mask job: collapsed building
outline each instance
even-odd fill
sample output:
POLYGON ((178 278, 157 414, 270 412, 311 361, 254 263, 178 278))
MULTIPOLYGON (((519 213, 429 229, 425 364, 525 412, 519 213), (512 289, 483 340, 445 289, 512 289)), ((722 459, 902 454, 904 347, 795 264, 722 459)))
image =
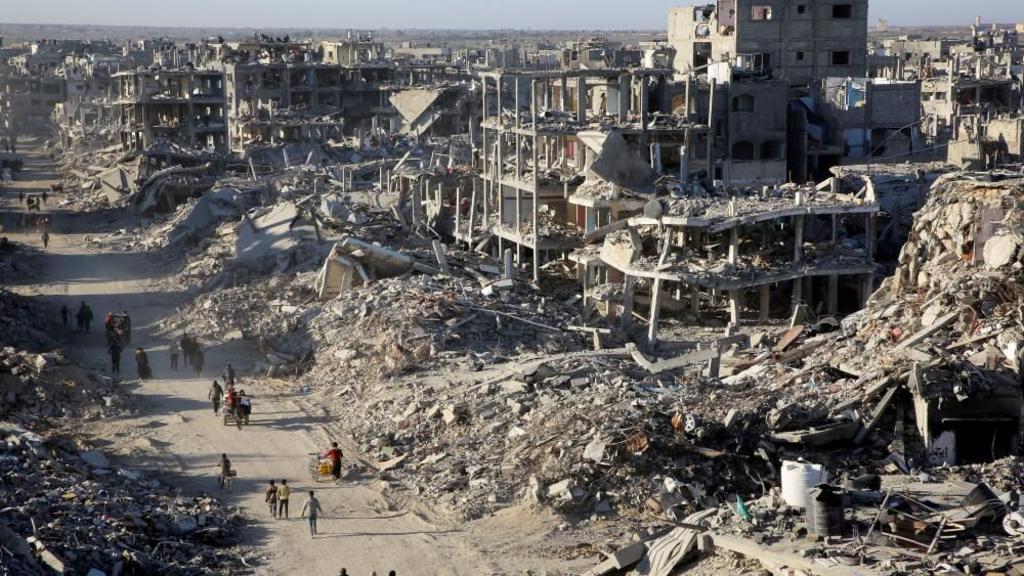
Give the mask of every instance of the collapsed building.
POLYGON ((116 73, 113 78, 121 145, 124 151, 141 151, 152 147, 158 142, 171 142, 185 147, 224 153, 228 150, 226 105, 223 74, 215 71, 159 69, 116 73))
MULTIPOLYGON (((923 125, 940 113, 921 106, 939 89, 911 77, 866 77, 866 3, 721 2, 672 10, 668 45, 624 46, 596 39, 534 49, 500 44, 474 51, 413 42, 385 44, 365 35, 322 44, 256 35, 251 41, 152 46, 154 68, 114 72, 116 121, 85 100, 62 105, 57 118, 70 128, 62 139, 73 191, 146 218, 89 243, 98 247, 176 256, 172 281, 197 295, 195 303, 161 324, 162 336, 189 332, 211 342, 252 342, 258 374, 291 381, 335 412, 384 480, 388 496, 425 496, 469 519, 519 503, 552 507, 570 518, 615 516, 644 533, 594 574, 692 557, 694 551, 730 550, 782 573, 852 573, 856 570, 1003 569, 1020 553, 1019 527, 1000 532, 1000 522, 1012 516, 1021 448, 1020 173, 962 174, 943 162, 902 164, 939 142, 923 125), (813 485, 794 488, 787 470, 813 471, 813 485), (823 526, 816 515, 849 509, 849 521, 823 526)), ((1015 161, 1022 135, 1009 105, 989 116, 986 96, 1007 104, 1004 77, 992 93, 964 74, 955 110, 942 112, 967 143, 954 154, 994 165, 1015 161)), ((955 46, 939 45, 934 58, 958 53, 955 46)), ((1007 73, 996 63, 979 77, 1007 73)))

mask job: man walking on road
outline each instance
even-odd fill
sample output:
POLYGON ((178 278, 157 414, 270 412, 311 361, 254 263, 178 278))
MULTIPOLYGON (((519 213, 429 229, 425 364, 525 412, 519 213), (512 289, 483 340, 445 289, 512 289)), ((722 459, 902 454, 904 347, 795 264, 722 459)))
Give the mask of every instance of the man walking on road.
POLYGON ((196 342, 194 349, 191 362, 195 371, 197 376, 200 376, 201 374, 204 362, 204 354, 202 350, 196 342))
POLYGON ((233 386, 235 382, 235 372, 231 364, 229 363, 223 372, 222 377, 224 380, 227 387, 233 386))
POLYGON ((177 373, 178 369, 178 361, 180 350, 180 345, 176 342, 171 342, 169 346, 170 356, 171 370, 177 373))
POLYGON ((67 330, 69 320, 70 312, 65 303, 61 310, 61 315, 63 326, 67 330))
POLYGON ((271 517, 276 519, 278 517, 277 502, 277 487, 273 479, 269 481, 269 486, 265 493, 265 501, 268 505, 271 517))
POLYGON ((219 463, 220 468, 219 485, 222 490, 226 489, 230 492, 231 463, 226 454, 222 453, 219 463))
POLYGON ((112 340, 109 348, 111 359, 112 369, 112 373, 116 374, 120 374, 120 359, 123 348, 118 338, 112 340))
POLYGON ((315 497, 314 492, 311 490, 307 499, 302 508, 301 517, 308 517, 308 519, 311 537, 315 537, 317 534, 317 518, 319 513, 322 513, 322 509, 319 500, 315 497))
POLYGON ((48 231, 44 231, 42 234, 42 243, 44 247, 45 248, 43 249, 48 248, 48 245, 50 237, 48 231))
POLYGON ((215 379, 208 394, 208 398, 212 401, 214 414, 216 415, 219 413, 221 401, 223 397, 224 392, 219 383, 215 379))
POLYGON ((89 327, 92 317, 92 312, 85 302, 81 300, 79 309, 77 312, 76 317, 78 324, 78 328, 79 332, 89 332, 89 327))
POLYGON ((287 483, 287 479, 282 479, 280 485, 277 489, 278 511, 278 515, 279 519, 283 515, 284 519, 288 519, 289 509, 290 488, 287 483))

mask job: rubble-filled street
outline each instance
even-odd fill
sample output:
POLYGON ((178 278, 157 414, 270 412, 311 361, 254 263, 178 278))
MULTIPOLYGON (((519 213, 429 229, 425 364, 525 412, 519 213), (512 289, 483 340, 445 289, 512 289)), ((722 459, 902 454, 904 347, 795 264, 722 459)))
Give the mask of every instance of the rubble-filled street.
POLYGON ((423 28, 370 30, 201 28, 136 28, 13 24, 0 35, 0 576, 381 575, 602 576, 1024 574, 1024 119, 1024 24, 997 24, 950 8, 956 26, 868 24, 898 8, 866 1, 717 0, 658 13, 656 30, 579 35, 571 22, 539 22, 520 32, 423 28))

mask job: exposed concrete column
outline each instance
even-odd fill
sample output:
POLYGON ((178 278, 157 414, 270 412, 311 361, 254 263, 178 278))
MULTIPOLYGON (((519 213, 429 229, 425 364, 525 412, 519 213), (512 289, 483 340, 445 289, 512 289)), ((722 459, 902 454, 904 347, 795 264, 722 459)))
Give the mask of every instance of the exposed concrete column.
POLYGON ((503 264, 503 274, 504 278, 508 279, 512 279, 514 267, 513 266, 513 255, 511 249, 506 249, 502 252, 503 264))
POLYGON ((791 301, 793 309, 797 306, 801 304, 803 297, 803 281, 801 278, 797 278, 791 281, 792 287, 792 294, 791 301))
POLYGON ((515 127, 521 127, 521 117, 520 110, 521 112, 520 93, 520 77, 515 75, 514 81, 514 85, 515 121, 515 127))
POLYGON ((587 104, 588 100, 587 95, 587 87, 586 80, 582 75, 577 78, 577 121, 582 124, 585 124, 587 120, 587 104))
MULTIPOLYGON (((462 220, 461 216, 462 194, 462 187, 457 185, 456 192, 455 215, 455 234, 456 246, 458 245, 459 235, 461 232, 461 226, 462 220)), ((472 236, 472 230, 470 230, 470 236, 472 236)))
POLYGON ((739 236, 739 231, 738 226, 733 226, 730 231, 730 239, 728 257, 729 264, 734 265, 738 264, 739 236))
POLYGON ((482 120, 485 121, 488 117, 487 98, 488 82, 486 76, 482 76, 481 79, 482 106, 482 120))
POLYGON ((734 326, 739 326, 742 310, 742 290, 729 290, 729 297, 730 323, 734 326))
POLYGON ((804 220, 805 216, 799 215, 794 217, 794 249, 793 260, 794 264, 800 264, 803 260, 803 246, 804 220))
POLYGON ((648 78, 641 76, 637 79, 640 83, 640 92, 639 113, 641 124, 641 132, 646 131, 647 122, 647 118, 649 114, 649 89, 648 78))
POLYGON ((828 275, 827 315, 835 315, 838 311, 838 301, 839 279, 837 274, 828 275))
POLYGON ((700 303, 701 293, 699 285, 692 285, 690 288, 690 310, 696 317, 700 318, 700 303))
POLYGON ((770 317, 770 285, 766 284, 759 287, 759 317, 762 322, 767 321, 770 317))
POLYGON ((516 239, 516 257, 515 261, 517 266, 522 266, 522 244, 523 238, 520 231, 523 220, 521 211, 522 199, 522 191, 518 179, 514 182, 515 198, 515 208, 514 212, 515 218, 514 231, 514 235, 516 239))
POLYGON ((499 126, 503 124, 503 93, 502 95, 503 79, 499 73, 496 80, 497 92, 497 121, 499 126))
POLYGON ((635 277, 626 274, 624 279, 623 288, 623 312, 620 321, 621 328, 624 330, 628 329, 632 324, 634 304, 635 281, 635 277))
POLYGON ((533 133, 532 144, 532 170, 533 174, 532 195, 532 236, 534 249, 533 258, 533 278, 536 283, 540 278, 539 271, 541 255, 539 244, 539 178, 537 128, 537 80, 531 80, 532 128, 533 133))
POLYGON ((567 76, 563 74, 560 78, 560 90, 561 112, 569 112, 569 104, 568 83, 567 76))
POLYGON ((868 300, 871 296, 874 290, 874 275, 871 273, 863 275, 861 293, 861 308, 866 307, 868 300))
POLYGON ((877 238, 875 214, 868 213, 866 217, 866 231, 865 242, 866 246, 865 251, 866 259, 869 264, 874 262, 875 256, 875 249, 877 238))
POLYGON ((679 150, 680 158, 680 172, 679 177, 681 182, 685 184, 689 181, 688 176, 689 174, 688 155, 690 136, 690 129, 687 127, 685 138, 686 144, 680 146, 679 150))
POLYGON ((660 312, 662 300, 662 294, 661 290, 662 280, 660 277, 655 279, 652 285, 652 289, 650 309, 650 317, 648 329, 648 343, 652 351, 656 348, 657 342, 657 337, 660 320, 660 312))
POLYGON ((627 74, 622 74, 619 78, 619 98, 618 121, 622 123, 626 122, 629 108, 630 106, 630 76, 627 74))
POLYGON ((708 179, 709 182, 714 180, 714 148, 715 136, 714 113, 715 109, 714 104, 717 81, 711 78, 710 87, 708 111, 708 128, 706 156, 708 179))
POLYGON ((489 218, 490 214, 489 198, 491 193, 491 187, 488 179, 483 179, 482 184, 483 207, 482 212, 483 217, 482 224, 482 229, 487 230, 490 226, 489 218))
POLYGON ((590 310, 589 306, 590 302, 591 276, 591 270, 589 261, 578 266, 579 277, 578 280, 582 283, 583 297, 582 303, 585 313, 590 310))

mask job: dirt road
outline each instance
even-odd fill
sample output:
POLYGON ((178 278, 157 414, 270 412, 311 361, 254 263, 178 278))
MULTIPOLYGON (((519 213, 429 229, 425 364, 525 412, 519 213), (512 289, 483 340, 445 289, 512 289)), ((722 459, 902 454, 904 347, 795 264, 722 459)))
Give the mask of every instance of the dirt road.
MULTIPOLYGON (((66 350, 87 365, 110 367, 102 332, 102 317, 109 311, 127 310, 133 318, 133 346, 144 346, 149 354, 156 379, 143 382, 137 389, 137 411, 133 417, 102 422, 90 431, 128 466, 157 471, 162 479, 193 493, 205 491, 216 493, 217 462, 221 453, 227 453, 239 475, 230 494, 217 494, 243 508, 254 521, 246 534, 246 543, 261 548, 266 560, 254 573, 273 575, 335 575, 344 566, 354 575, 387 574, 392 568, 399 574, 489 574, 496 571, 485 561, 467 533, 439 528, 415 514, 388 509, 375 478, 356 470, 340 485, 313 483, 307 471, 307 453, 326 448, 333 428, 329 418, 304 411, 296 390, 276 389, 250 379, 241 385, 255 398, 252 424, 242 430, 226 426, 213 413, 207 394, 212 379, 230 362, 244 375, 252 360, 244 343, 207 350, 205 371, 200 377, 184 368, 172 373, 165 342, 154 336, 154 323, 171 313, 186 300, 186 295, 169 289, 161 271, 146 255, 98 252, 87 247, 83 236, 103 225, 108 216, 55 212, 53 229, 75 233, 52 233, 49 249, 39 259, 39 281, 11 287, 16 291, 67 304, 73 313, 80 301, 86 301, 97 314, 91 334, 66 334, 66 350), (271 520, 263 500, 263 490, 268 479, 288 479, 293 488, 290 520, 271 520), (311 539, 306 523, 297 518, 309 489, 315 489, 327 516, 320 519, 320 536, 311 539)), ((49 186, 55 168, 38 151, 28 153, 26 169, 4 195, 5 209, 16 209, 18 191, 37 191, 49 186)), ((3 233, 18 241, 42 247, 37 231, 10 233, 3 233)), ((136 377, 130 349, 123 356, 124 378, 136 377)))

